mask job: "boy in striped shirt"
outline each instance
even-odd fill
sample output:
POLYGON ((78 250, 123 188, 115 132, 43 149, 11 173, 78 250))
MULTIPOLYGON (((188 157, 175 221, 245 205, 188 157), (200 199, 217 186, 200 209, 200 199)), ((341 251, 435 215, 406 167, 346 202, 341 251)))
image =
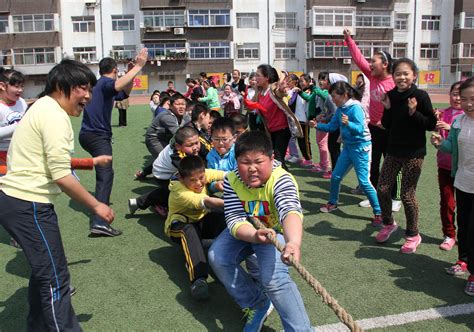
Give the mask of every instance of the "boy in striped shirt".
POLYGON ((280 163, 274 160, 271 142, 264 132, 252 131, 241 135, 235 144, 235 156, 237 160, 237 169, 227 174, 224 184, 224 209, 227 227, 214 242, 209 251, 209 262, 212 268, 229 293, 245 312, 248 318, 243 331, 259 331, 273 304, 280 315, 284 330, 291 331, 311 331, 311 326, 300 293, 289 275, 288 269, 289 257, 293 256, 299 262, 302 233, 302 211, 295 179, 281 167, 280 163), (254 253, 256 254, 260 273, 258 283, 241 267, 240 263, 254 253), (282 256, 265 236, 270 233, 276 233, 279 241, 286 244, 282 256), (247 217, 256 217, 269 228, 264 230, 257 230, 248 222, 247 217))

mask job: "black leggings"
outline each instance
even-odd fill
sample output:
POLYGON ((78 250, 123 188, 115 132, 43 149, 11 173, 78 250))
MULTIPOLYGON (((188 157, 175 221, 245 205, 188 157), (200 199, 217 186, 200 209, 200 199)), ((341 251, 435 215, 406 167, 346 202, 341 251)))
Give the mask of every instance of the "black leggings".
POLYGON ((285 163, 284 159, 289 142, 291 137, 291 133, 288 127, 277 131, 270 133, 273 146, 274 154, 275 159, 282 163, 282 167, 286 170, 288 169, 285 163))

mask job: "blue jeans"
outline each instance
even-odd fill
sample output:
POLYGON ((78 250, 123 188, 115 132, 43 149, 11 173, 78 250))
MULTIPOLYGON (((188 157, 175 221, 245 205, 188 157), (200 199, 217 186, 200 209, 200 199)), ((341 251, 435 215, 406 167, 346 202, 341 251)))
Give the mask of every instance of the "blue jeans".
MULTIPOLYGON (((105 135, 102 135, 90 132, 80 132, 79 139, 80 144, 93 158, 101 155, 112 155, 112 149, 111 138, 105 135)), ((114 176, 114 171, 111 163, 106 166, 95 166, 96 178, 95 196, 98 201, 103 203, 109 205, 114 176)), ((105 226, 109 224, 104 220, 96 215, 92 215, 90 227, 98 225, 105 226)))
POLYGON ((381 215, 381 210, 378 199, 376 190, 369 180, 370 173, 371 151, 371 144, 357 147, 344 146, 332 174, 331 181, 330 198, 328 203, 337 205, 339 196, 341 181, 353 166, 355 171, 360 187, 364 192, 369 200, 373 209, 374 214, 381 215))
MULTIPOLYGON (((300 294, 295 284, 290 277, 288 266, 281 261, 280 254, 272 244, 255 244, 235 239, 226 228, 217 238, 209 249, 208 256, 208 261, 216 275, 239 306, 243 308, 260 308, 269 297, 279 314, 285 331, 311 331, 310 323, 300 294), (240 265, 244 259, 255 252, 260 272, 261 288, 240 265)), ((284 244, 284 237, 279 233, 278 240, 284 244)))

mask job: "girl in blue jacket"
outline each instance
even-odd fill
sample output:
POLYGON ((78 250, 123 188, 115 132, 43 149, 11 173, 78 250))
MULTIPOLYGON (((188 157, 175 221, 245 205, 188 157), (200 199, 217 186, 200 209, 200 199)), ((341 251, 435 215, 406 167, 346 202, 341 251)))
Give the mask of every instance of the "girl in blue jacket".
POLYGON ((337 107, 336 113, 328 124, 312 122, 318 131, 332 132, 340 129, 343 145, 343 149, 338 159, 332 174, 331 181, 330 197, 329 202, 319 210, 324 213, 331 212, 337 209, 341 181, 353 166, 354 167, 359 183, 360 188, 365 192, 373 208, 374 216, 372 224, 375 226, 381 224, 381 211, 377 196, 376 190, 371 183, 369 179, 370 171, 371 149, 372 148, 370 132, 368 128, 364 110, 360 102, 354 99, 356 92, 347 82, 340 81, 333 84, 329 90, 333 101, 337 107))

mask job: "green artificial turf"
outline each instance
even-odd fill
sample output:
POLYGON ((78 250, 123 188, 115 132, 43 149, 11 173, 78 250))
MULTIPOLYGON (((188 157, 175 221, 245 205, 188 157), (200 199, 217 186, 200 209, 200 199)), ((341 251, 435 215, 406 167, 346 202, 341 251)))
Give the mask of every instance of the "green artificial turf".
MULTIPOLYGON (((139 211, 134 217, 128 214, 127 199, 153 189, 153 181, 139 182, 133 180, 134 173, 148 160, 143 135, 151 119, 151 115, 147 106, 132 106, 128 112, 128 126, 124 128, 114 127, 114 157, 115 179, 111 202, 116 214, 114 225, 125 233, 118 238, 92 238, 88 237, 89 213, 62 194, 56 205, 73 285, 78 289, 72 303, 85 331, 221 331, 239 331, 243 326, 240 310, 219 283, 209 278, 211 300, 201 303, 191 300, 188 280, 183 258, 178 246, 169 241, 163 233, 163 221, 149 211, 139 211)), ((375 228, 370 225, 372 210, 357 207, 357 203, 365 197, 350 194, 349 190, 357 185, 354 173, 349 173, 342 183, 339 209, 331 214, 320 214, 318 208, 328 200, 329 181, 300 167, 292 166, 291 170, 298 180, 305 218, 305 231, 302 249, 302 263, 356 320, 462 303, 471 303, 474 299, 464 294, 465 277, 450 277, 443 270, 456 260, 456 250, 445 252, 437 249, 442 237, 439 213, 439 195, 434 150, 430 145, 417 193, 420 205, 420 228, 423 241, 415 255, 401 255, 398 250, 403 240, 403 231, 399 230, 385 246, 374 243, 375 228)), ((27 292, 29 269, 21 251, 8 246, 9 236, 0 228, 0 267, 5 267, 0 279, 0 331, 24 331, 27 312, 27 292)), ((316 326, 339 322, 334 314, 296 273, 291 272, 303 296, 312 324, 316 326)), ((474 330, 474 318, 467 316, 449 318, 411 324, 389 330, 474 330)), ((78 171, 84 187, 93 192, 95 184, 94 173, 89 171, 78 171)), ((267 331, 283 329, 275 311, 265 323, 267 331)), ((405 225, 403 208, 395 217, 402 229, 405 225)), ((76 141, 76 157, 88 157, 76 141)), ((72 119, 77 137, 81 119, 72 119)), ((114 109, 113 124, 117 123, 117 114, 114 109)))

